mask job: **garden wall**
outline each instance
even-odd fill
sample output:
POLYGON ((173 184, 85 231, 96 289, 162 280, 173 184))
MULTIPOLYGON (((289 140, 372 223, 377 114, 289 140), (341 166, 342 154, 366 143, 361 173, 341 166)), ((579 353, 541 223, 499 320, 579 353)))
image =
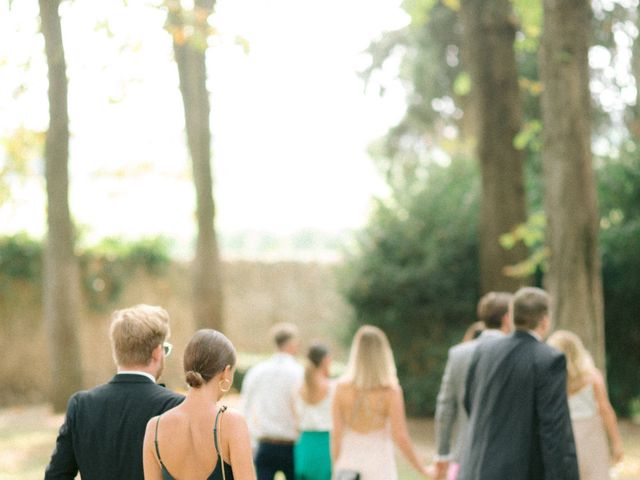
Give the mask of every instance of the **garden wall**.
MULTIPOLYGON (((243 261, 224 262, 223 268, 226 324, 226 333, 240 352, 268 354, 271 350, 268 333, 271 325, 280 321, 292 322, 300 327, 304 346, 314 339, 324 340, 333 347, 338 359, 344 359, 344 350, 341 341, 346 331, 350 311, 337 292, 333 266, 327 264, 288 262, 266 263, 243 261)), ((99 309, 83 307, 79 329, 81 344, 85 388, 107 381, 115 373, 108 337, 109 315, 115 309, 141 303, 161 305, 170 312, 172 333, 170 341, 174 344, 174 352, 167 362, 162 379, 170 388, 183 389, 181 358, 185 345, 195 329, 191 315, 190 294, 190 279, 188 267, 182 264, 173 264, 160 274, 151 275, 140 269, 126 279, 124 287, 117 300, 99 309)), ((18 279, 4 284, 0 291, 0 349, 2 353, 0 365, 0 405, 40 402, 46 399, 46 393, 52 380, 49 375, 47 337, 43 323, 40 284, 18 279)))

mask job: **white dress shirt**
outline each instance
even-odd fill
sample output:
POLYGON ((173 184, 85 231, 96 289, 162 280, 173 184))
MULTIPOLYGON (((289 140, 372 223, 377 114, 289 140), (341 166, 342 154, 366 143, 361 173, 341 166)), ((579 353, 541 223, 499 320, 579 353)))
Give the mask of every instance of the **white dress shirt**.
POLYGON ((257 440, 265 439, 295 441, 298 435, 297 424, 293 406, 294 390, 299 388, 303 375, 303 368, 290 354, 278 352, 269 359, 255 366, 248 371, 244 379, 241 392, 243 411, 253 438, 257 440))
POLYGON ((153 381, 155 383, 157 382, 156 378, 152 375, 146 372, 141 371, 127 370, 119 370, 118 369, 117 374, 137 375, 141 375, 146 377, 153 381))

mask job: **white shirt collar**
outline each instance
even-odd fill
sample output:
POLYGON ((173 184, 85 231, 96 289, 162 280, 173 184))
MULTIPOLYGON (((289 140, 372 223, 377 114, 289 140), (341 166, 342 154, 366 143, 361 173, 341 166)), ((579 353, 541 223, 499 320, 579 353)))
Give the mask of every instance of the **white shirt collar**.
POLYGON ((499 329, 485 329, 480 333, 479 337, 496 337, 502 336, 506 335, 499 329))
POLYGON ((146 372, 141 371, 129 370, 118 370, 117 374, 137 375, 141 375, 146 377, 150 379, 155 383, 156 383, 156 378, 152 375, 146 372))

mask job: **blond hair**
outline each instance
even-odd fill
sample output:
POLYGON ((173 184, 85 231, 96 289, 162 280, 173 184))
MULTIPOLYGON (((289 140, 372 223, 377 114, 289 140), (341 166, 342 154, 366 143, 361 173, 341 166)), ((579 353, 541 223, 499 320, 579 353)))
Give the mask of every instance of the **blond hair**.
POLYGON ((169 335, 169 316, 167 311, 160 307, 141 304, 125 309, 115 311, 112 316, 110 335, 113 357, 117 365, 124 366, 148 365, 151 360, 152 352, 158 345, 162 344, 169 335))
POLYGON ((351 384, 358 389, 372 389, 397 385, 398 381, 395 362, 392 351, 385 333, 377 327, 369 325, 364 325, 358 329, 353 340, 348 363, 343 380, 351 384))
POLYGON ((548 338, 547 343, 556 348, 565 354, 567 367, 567 388, 570 393, 577 391, 587 383, 594 370, 594 363, 591 355, 584 346, 580 338, 575 334, 569 331, 563 330, 558 330, 548 338))

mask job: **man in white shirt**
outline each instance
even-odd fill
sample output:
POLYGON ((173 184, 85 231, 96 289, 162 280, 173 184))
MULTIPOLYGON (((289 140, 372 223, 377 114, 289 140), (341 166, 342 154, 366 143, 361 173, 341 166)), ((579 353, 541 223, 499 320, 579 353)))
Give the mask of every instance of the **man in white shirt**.
POLYGON ((251 368, 247 373, 243 382, 241 391, 244 413, 252 436, 257 442, 257 449, 255 455, 255 462, 258 480, 272 480, 278 471, 282 472, 287 480, 294 480, 293 447, 298 435, 293 405, 293 391, 301 382, 303 375, 303 368, 295 359, 299 344, 297 326, 283 323, 275 325, 272 330, 273 339, 278 351, 269 359, 251 368))

